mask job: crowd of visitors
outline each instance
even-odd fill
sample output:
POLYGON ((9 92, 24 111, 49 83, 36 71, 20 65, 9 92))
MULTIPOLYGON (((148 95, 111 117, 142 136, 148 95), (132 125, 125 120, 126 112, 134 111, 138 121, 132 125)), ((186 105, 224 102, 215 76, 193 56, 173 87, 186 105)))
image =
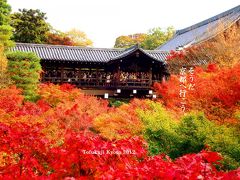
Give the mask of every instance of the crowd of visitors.
POLYGON ((62 80, 65 82, 77 82, 84 85, 90 84, 97 85, 109 85, 113 83, 118 83, 122 84, 140 82, 147 82, 150 78, 150 74, 147 72, 127 72, 113 73, 101 71, 83 71, 79 72, 77 69, 77 71, 65 70, 63 71, 63 75, 61 75, 61 70, 45 70, 44 75, 45 80, 47 81, 62 80))
POLYGON ((121 72, 120 75, 120 82, 129 81, 135 81, 148 80, 150 78, 149 73, 143 72, 132 73, 128 72, 121 72))

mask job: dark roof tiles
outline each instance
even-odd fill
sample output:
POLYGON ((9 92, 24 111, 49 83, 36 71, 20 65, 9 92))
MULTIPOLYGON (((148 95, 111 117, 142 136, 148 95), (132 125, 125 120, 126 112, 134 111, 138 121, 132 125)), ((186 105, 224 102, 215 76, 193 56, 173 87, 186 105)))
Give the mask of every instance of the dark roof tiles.
POLYGON ((127 49, 102 48, 92 48, 84 47, 64 46, 56 45, 38 44, 20 43, 16 43, 15 47, 11 48, 11 51, 16 51, 33 52, 37 54, 42 60, 51 60, 68 61, 91 62, 97 62, 106 63, 112 60, 118 59, 124 57, 133 52, 139 49, 141 51, 155 60, 163 62, 165 61, 168 54, 167 52, 158 51, 154 50, 155 51, 145 50, 141 49, 138 45, 127 49))

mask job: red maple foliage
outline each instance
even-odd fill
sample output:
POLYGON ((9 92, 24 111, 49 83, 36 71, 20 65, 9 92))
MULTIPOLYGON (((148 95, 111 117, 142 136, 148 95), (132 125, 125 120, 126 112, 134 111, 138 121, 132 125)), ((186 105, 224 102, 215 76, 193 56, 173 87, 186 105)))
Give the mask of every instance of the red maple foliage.
MULTIPOLYGON (((103 113, 107 113, 109 109, 105 100, 99 100, 94 97, 84 95, 71 86, 65 85, 61 86, 49 85, 42 85, 47 88, 42 91, 42 98, 36 103, 24 102, 20 91, 13 87, 6 89, 0 90, 0 179, 74 179, 92 178, 99 179, 195 179, 240 179, 240 169, 234 171, 226 172, 217 170, 214 165, 219 163, 221 156, 216 152, 212 152, 204 150, 197 154, 188 154, 178 158, 173 161, 166 155, 148 156, 147 148, 148 144, 139 136, 134 136, 119 140, 108 140, 101 136, 96 132, 91 131, 92 122, 93 118, 103 113), (59 99, 56 101, 48 94, 54 90, 57 92, 53 95, 59 99), (56 132, 60 134, 55 138, 50 138, 56 132)), ((149 108, 142 101, 134 100, 130 106, 136 108, 141 104, 143 108, 149 108)))
MULTIPOLYGON (((240 101, 240 64, 236 65, 232 68, 223 68, 219 69, 216 64, 209 64, 208 69, 204 70, 199 67, 195 68, 194 75, 194 90, 187 90, 186 101, 186 107, 188 111, 193 110, 197 110, 204 111, 208 118, 214 120, 221 122, 231 122, 235 121, 232 116, 238 108, 238 104, 240 101)), ((176 111, 181 112, 180 107, 181 100, 179 96, 180 89, 181 89, 178 75, 171 75, 170 80, 162 83, 157 83, 154 85, 155 89, 161 98, 162 103, 167 107, 176 111)), ((186 79, 189 79, 188 75, 186 79)))
POLYGON ((78 178, 87 177, 107 179, 114 179, 118 178, 123 179, 135 178, 146 179, 190 179, 221 178, 225 179, 232 178, 240 178, 240 169, 232 172, 224 172, 218 171, 213 164, 218 162, 221 158, 219 154, 215 152, 203 151, 197 154, 189 154, 172 161, 169 157, 162 155, 151 157, 147 157, 146 144, 139 136, 117 141, 107 141, 96 135, 90 132, 86 133, 81 132, 76 133, 69 130, 65 135, 65 139, 62 145, 55 147, 51 147, 51 142, 46 139, 40 131, 41 127, 37 125, 33 127, 19 123, 9 126, 0 123, 0 128, 1 159, 0 172, 1 170, 0 178, 17 178, 24 179, 35 178, 60 179, 70 177, 78 178))

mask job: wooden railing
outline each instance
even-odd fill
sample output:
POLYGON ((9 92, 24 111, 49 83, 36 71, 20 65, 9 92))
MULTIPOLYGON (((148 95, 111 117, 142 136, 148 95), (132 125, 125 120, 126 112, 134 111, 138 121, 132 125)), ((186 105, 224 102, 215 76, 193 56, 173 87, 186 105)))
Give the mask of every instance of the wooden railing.
POLYGON ((42 81, 45 82, 49 82, 57 84, 64 83, 68 83, 73 84, 79 87, 87 87, 106 88, 126 88, 126 89, 131 87, 138 88, 147 88, 151 87, 152 83, 152 80, 148 79, 139 79, 133 80, 129 79, 124 81, 108 79, 90 78, 79 79, 77 78, 65 78, 61 79, 60 77, 44 77, 42 81))

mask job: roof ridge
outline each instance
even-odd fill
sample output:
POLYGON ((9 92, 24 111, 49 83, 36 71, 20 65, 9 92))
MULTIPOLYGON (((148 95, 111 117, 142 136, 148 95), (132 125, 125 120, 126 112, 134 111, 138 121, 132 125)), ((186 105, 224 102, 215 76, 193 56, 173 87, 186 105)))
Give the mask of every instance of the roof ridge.
POLYGON ((139 50, 141 52, 147 56, 157 61, 159 61, 159 59, 158 59, 151 54, 151 52, 152 51, 152 53, 154 53, 167 54, 167 52, 152 50, 143 50, 145 49, 141 48, 139 43, 136 43, 138 44, 132 46, 128 48, 124 51, 118 55, 114 57, 111 58, 110 61, 116 60, 122 58, 123 58, 139 50))
POLYGON ((153 53, 170 53, 168 51, 155 49, 153 50, 148 50, 142 49, 146 52, 153 53))
POLYGON ((239 11, 240 11, 240 5, 239 5, 235 7, 223 12, 212 17, 204 20, 193 25, 186 28, 181 29, 176 31, 176 34, 174 35, 179 35, 189 31, 205 25, 210 23, 214 21, 216 21, 226 16, 227 16, 232 13, 236 11, 236 12, 239 11))
POLYGON ((16 45, 32 46, 37 47, 51 47, 62 48, 77 49, 81 49, 96 50, 101 50, 116 51, 122 51, 126 49, 120 48, 103 48, 87 47, 74 46, 62 45, 57 45, 47 44, 43 44, 27 43, 18 43, 17 41, 16 45))
POLYGON ((135 45, 129 47, 123 50, 125 51, 122 52, 128 51, 130 51, 141 48, 139 46, 139 44, 135 44, 135 45))
POLYGON ((141 48, 138 47, 140 46, 136 44, 137 45, 130 46, 132 47, 127 48, 123 51, 122 52, 122 53, 116 56, 111 58, 111 60, 114 60, 119 58, 124 57, 129 54, 141 48))

